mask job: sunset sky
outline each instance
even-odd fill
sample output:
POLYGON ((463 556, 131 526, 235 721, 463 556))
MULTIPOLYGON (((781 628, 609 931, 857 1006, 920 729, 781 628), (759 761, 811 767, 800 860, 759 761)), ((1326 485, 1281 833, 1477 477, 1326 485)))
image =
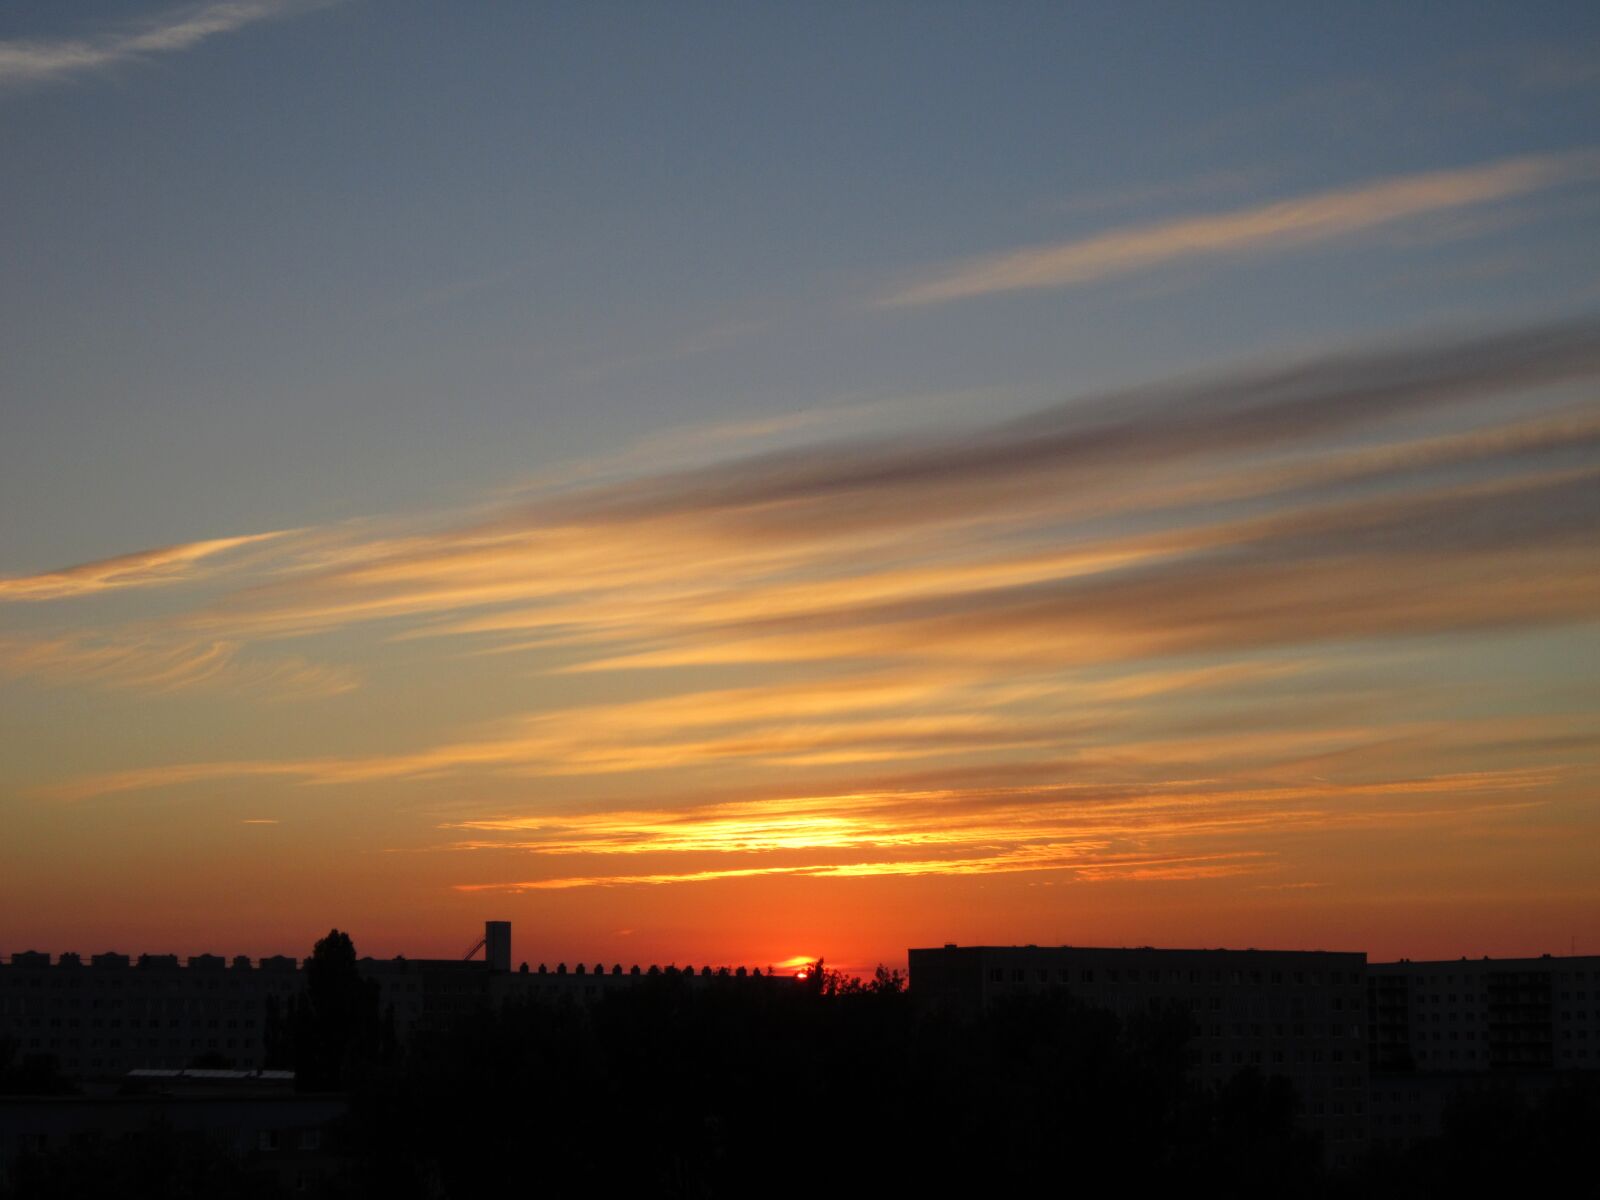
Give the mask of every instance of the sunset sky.
POLYGON ((0 951, 300 953, 336 924, 367 954, 461 955, 491 917, 515 922, 517 961, 769 964, 820 954, 857 972, 944 941, 1363 949, 1376 959, 1600 950, 1600 5, 573 4, 254 0, 180 5, 14 0, 0 8, 0 951))

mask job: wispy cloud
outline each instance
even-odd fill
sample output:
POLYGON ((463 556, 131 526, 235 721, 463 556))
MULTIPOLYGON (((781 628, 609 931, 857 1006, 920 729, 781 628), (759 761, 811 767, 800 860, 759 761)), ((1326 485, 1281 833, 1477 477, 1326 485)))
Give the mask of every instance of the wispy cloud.
POLYGON ((0 637, 0 675, 37 677, 53 683, 89 684, 157 695, 194 691, 234 691, 266 698, 297 698, 346 692, 358 686, 356 673, 349 669, 310 662, 300 656, 254 652, 232 641, 174 638, 157 635, 63 634, 50 636, 0 637))
POLYGON ((457 885, 464 891, 516 891, 688 883, 764 875, 831 877, 1003 874, 1040 871, 1068 872, 1079 880, 1212 878, 1265 870, 1275 853, 1262 845, 1240 847, 1242 839, 1277 839, 1318 832, 1426 825, 1457 829, 1505 819, 1541 802, 1528 794, 1551 781, 1546 773, 1509 772, 1394 779, 1344 787, 1321 783, 1232 786, 1216 783, 1114 787, 1081 784, 964 790, 862 792, 694 806, 674 809, 470 821, 454 827, 503 837, 456 842, 458 851, 514 851, 559 863, 576 858, 597 860, 598 870, 577 876, 559 869, 541 878, 457 885), (600 865, 614 856, 649 859, 658 869, 617 871, 600 865))
POLYGON ((496 714, 359 752, 322 739, 310 749, 115 769, 41 789, 62 800, 194 788, 226 778, 334 794, 538 796, 496 811, 479 799, 436 848, 474 859, 463 885, 537 890, 777 877, 1058 874, 1070 881, 1327 878, 1290 840, 1366 831, 1479 830, 1568 804, 1596 770, 1594 714, 1518 688, 1498 664, 1465 689, 1410 667, 1432 647, 1471 648, 1479 630, 1527 635, 1591 625, 1600 609, 1599 325, 1578 321, 1464 336, 1424 338, 1076 398, 1022 419, 897 439, 866 436, 518 495, 465 517, 355 525, 261 543, 248 568, 142 628, 181 644, 233 646, 240 665, 296 639, 362 629, 362 642, 502 680, 537 676, 496 714))
POLYGON ((773 875, 802 875, 814 878, 857 878, 878 876, 989 875, 1034 871, 1071 871, 1085 881, 1111 878, 1184 880, 1242 874, 1252 869, 1251 861, 1260 855, 1256 852, 1170 858, 1133 858, 1093 857, 1076 853, 1073 848, 1043 847, 1036 851, 961 858, 808 865, 710 869, 690 872, 586 877, 563 877, 504 884, 459 884, 457 891, 514 893, 586 887, 696 883, 725 879, 773 875))
POLYGON ((1595 494, 1586 477, 1600 433, 1592 405, 1549 397, 1600 373, 1600 328, 1571 324, 1392 348, 1079 399, 1020 421, 939 438, 841 442, 551 495, 439 532, 325 547, 310 566, 230 596, 187 620, 212 636, 284 636, 372 621, 408 622, 406 635, 475 636, 566 655, 569 667, 793 659, 746 648, 804 641, 804 658, 898 652, 893 626, 958 621, 980 608, 1032 630, 1047 607, 1075 611, 1088 641, 1144 654, 1159 641, 1203 648, 1208 630, 1223 636, 1222 609, 1203 616, 1201 600, 1231 594, 1240 606, 1227 622, 1259 643, 1320 637, 1420 630, 1433 611, 1444 629, 1480 622, 1561 619, 1590 602, 1581 588, 1595 494), (1145 602, 1160 604, 1134 641, 1099 637, 1102 620, 1132 632, 1145 602), (1342 612, 1312 602, 1314 580, 1361 602, 1342 612), (1405 539, 1462 588, 1432 587, 1405 539), (1276 620, 1261 621, 1248 612, 1250 593, 1274 597, 1276 620), (1499 421, 1486 421, 1479 405, 1506 396, 1499 421), (1514 509, 1528 518, 1516 531, 1503 518, 1514 509), (1541 577, 1551 586, 1522 608, 1541 577))
POLYGON ((122 63, 185 51, 211 38, 233 33, 253 24, 324 6, 337 0, 224 0, 218 3, 174 9, 140 25, 110 30, 91 37, 56 40, 14 40, 0 42, 0 90, 60 81, 96 72, 122 63))
POLYGON ((926 305, 1021 290, 1068 287, 1133 273, 1173 262, 1246 255, 1297 248, 1419 219, 1531 194, 1580 178, 1592 178, 1600 167, 1600 157, 1588 150, 1569 154, 1528 156, 1467 168, 1406 175, 1227 212, 1114 228, 1088 237, 985 256, 949 267, 922 281, 896 289, 879 299, 884 306, 926 305))
POLYGON ((202 564, 231 550, 281 537, 281 531, 187 543, 145 550, 56 570, 25 576, 0 577, 0 601, 37 601, 70 598, 126 588, 140 588, 191 581, 202 564))

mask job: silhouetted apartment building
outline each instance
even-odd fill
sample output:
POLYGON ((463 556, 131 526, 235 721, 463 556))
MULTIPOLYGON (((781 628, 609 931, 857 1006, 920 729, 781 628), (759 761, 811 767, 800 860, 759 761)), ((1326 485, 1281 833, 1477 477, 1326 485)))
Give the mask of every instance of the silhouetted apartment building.
POLYGON ((1529 1092, 1552 1085, 1567 1071, 1600 1069, 1600 957, 1546 957, 1523 959, 1477 959, 1369 964, 1368 1038, 1372 1052, 1372 1137, 1399 1143, 1439 1134, 1448 1103, 1466 1089, 1512 1085, 1529 1092))
POLYGON ((73 1075, 120 1074, 136 1068, 178 1068, 200 1059, 218 1058, 247 1069, 264 1065, 266 1032, 271 1011, 285 1009, 303 983, 294 958, 272 957, 255 964, 243 956, 229 961, 214 955, 191 956, 183 966, 175 955, 142 955, 136 960, 116 953, 96 954, 86 963, 76 954, 61 954, 54 964, 46 953, 13 953, 9 965, 0 965, 0 1038, 14 1039, 23 1055, 45 1054, 55 1059, 63 1072, 73 1075))
POLYGON ((1421 962, 1405 961, 1369 965, 1369 1037, 1376 1069, 1412 1071, 1532 1071, 1600 1068, 1600 957, 1545 957, 1526 959, 1487 959, 1421 962))
POLYGON ((1246 1067, 1293 1080, 1302 1102, 1305 1125, 1322 1133, 1330 1162, 1348 1162, 1365 1147, 1368 1092, 1365 954, 1298 951, 1124 949, 1067 947, 947 947, 909 951, 910 989, 919 1004, 974 1012, 1012 997, 1058 991, 1125 1016, 1177 1005, 1190 1012, 1195 1036, 1190 1049, 1191 1070, 1200 1080, 1219 1084, 1246 1067))
MULTIPOLYGON (((247 957, 191 956, 183 965, 175 955, 98 954, 85 963, 79 955, 20 952, 0 964, 0 1037, 15 1040, 22 1055, 48 1055, 68 1076, 119 1076, 135 1069, 176 1069, 206 1060, 253 1071, 267 1065, 269 1033, 304 988, 304 975, 295 959, 276 955, 255 963, 247 957)), ((587 1003, 653 975, 669 974, 702 982, 714 978, 767 979, 780 986, 787 979, 738 968, 577 965, 511 969, 511 923, 487 922, 485 936, 464 959, 360 958, 356 968, 379 984, 381 1005, 402 1038, 420 1028, 444 1028, 485 1008, 516 999, 587 1003)))

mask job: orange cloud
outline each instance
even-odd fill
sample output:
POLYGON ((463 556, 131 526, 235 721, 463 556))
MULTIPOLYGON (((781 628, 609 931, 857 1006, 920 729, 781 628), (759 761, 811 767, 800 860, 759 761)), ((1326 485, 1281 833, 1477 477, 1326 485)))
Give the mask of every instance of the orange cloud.
POLYGON ((1069 871, 1077 880, 1214 878, 1264 869, 1276 840, 1309 832, 1414 825, 1444 830, 1513 817, 1546 802, 1533 794, 1553 782, 1549 773, 1510 770, 1344 784, 1320 783, 1252 786, 1157 784, 1116 788, 1088 785, 962 790, 849 793, 725 803, 676 809, 473 820, 450 828, 511 835, 504 839, 458 841, 458 851, 520 851, 540 858, 609 857, 720 859, 691 869, 563 874, 505 884, 461 884, 465 891, 570 889, 580 887, 671 884, 768 875, 835 877, 1008 874, 1023 871, 1069 871))
POLYGON ((0 674, 37 677, 53 683, 87 684, 140 691, 152 695, 192 691, 227 690, 271 699, 339 694, 358 687, 358 677, 352 669, 314 663, 296 655, 252 654, 237 642, 130 634, 103 635, 79 634, 53 636, 0 638, 0 674))
POLYGON ((1070 848, 1051 847, 1044 853, 1021 855, 997 855, 980 858, 877 862, 840 865, 713 869, 693 872, 589 877, 568 877, 503 884, 456 884, 457 890, 471 892, 517 892, 592 887, 692 883, 767 875, 802 875, 814 878, 838 878, 895 876, 1007 874, 1028 871, 1073 871, 1085 881, 1115 877, 1143 879, 1180 879, 1211 878, 1243 873, 1251 869, 1249 863, 1216 861, 1222 859, 1247 860, 1257 855, 1246 853, 1191 858, 1078 861, 1070 848))
MULTIPOLYGON (((314 787, 318 804, 371 804, 373 836, 405 843, 434 886, 541 891, 730 880, 1024 877, 1014 884, 1242 881, 1243 890, 1331 875, 1305 847, 1571 823, 1595 772, 1596 727, 1576 688, 1562 696, 1486 634, 1574 636, 1600 612, 1600 423, 1590 391, 1600 368, 1600 327, 1573 322, 1474 338, 1432 340, 1089 397, 965 434, 845 442, 541 494, 428 524, 352 525, 265 543, 230 585, 137 626, 49 633, 58 678, 146 689, 247 685, 270 649, 314 633, 386 680, 453 655, 437 693, 420 687, 418 722, 350 748, 351 726, 327 725, 218 762, 177 761, 74 778, 39 791, 63 800, 160 790, 174 803, 205 803, 217 780, 251 780, 252 806, 314 787), (1482 646, 1484 661, 1446 664, 1445 652, 1482 646), (469 722, 454 703, 472 687, 469 722)), ((108 583, 170 570, 180 583, 220 560, 110 569, 108 583)))
POLYGON ((194 577, 197 564, 237 548, 282 537, 282 530, 267 533, 201 541, 146 550, 34 575, 0 578, 0 601, 38 601, 68 598, 127 588, 158 586, 188 581, 194 577))
MULTIPOLYGON (((1556 398, 1556 412, 1521 412, 1500 425, 1384 440, 1388 423, 1497 395, 1545 394, 1600 372, 1600 338, 1590 326, 1552 326, 1493 337, 1450 341, 1093 397, 967 437, 890 444, 859 440, 549 496, 437 532, 299 548, 269 577, 179 621, 192 634, 227 638, 290 637, 377 620, 392 623, 395 637, 469 637, 487 649, 545 651, 547 668, 638 668, 722 662, 808 661, 900 650, 878 624, 898 603, 901 621, 934 621, 938 605, 996 613, 1026 590, 1081 580, 1084 594, 1134 588, 1142 566, 1153 585, 1185 587, 1190 571, 1213 572, 1204 588, 1221 589, 1229 553, 1262 560, 1281 550, 1283 572, 1334 571, 1395 556, 1385 546, 1414 514, 1463 570, 1505 570, 1509 542, 1457 537, 1497 507, 1496 486, 1544 498, 1532 543, 1551 539, 1549 513, 1586 532, 1593 527, 1587 477, 1570 466, 1600 441, 1593 408, 1556 398)), ((1521 598, 1471 591, 1464 615, 1435 602, 1444 629, 1516 619, 1521 598)), ((1284 594, 1279 601, 1295 621, 1261 621, 1255 640, 1318 638, 1315 604, 1284 594)), ((1131 655, 1203 638, 1181 618, 1164 629, 1121 641, 1131 655)), ((1530 621, 1565 620, 1586 602, 1561 585, 1528 611, 1530 621)), ((1383 635, 1386 625, 1375 585, 1358 636, 1383 635)), ((1405 602, 1393 631, 1415 633, 1428 607, 1405 602)), ((1581 575, 1582 551, 1568 546, 1565 560, 1581 575)), ((1251 560, 1237 578, 1272 572, 1251 560)))

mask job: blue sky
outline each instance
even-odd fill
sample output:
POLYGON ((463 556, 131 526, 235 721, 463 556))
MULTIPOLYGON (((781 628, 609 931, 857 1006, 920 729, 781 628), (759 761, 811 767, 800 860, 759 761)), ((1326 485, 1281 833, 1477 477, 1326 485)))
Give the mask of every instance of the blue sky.
MULTIPOLYGON (((1585 4, 648 5, 259 0, 136 5, 13 1, 0 6, 0 706, 12 730, 0 796, 45 862, 85 843, 151 863, 183 828, 216 860, 277 864, 227 839, 297 815, 303 837, 374 854, 364 913, 418 912, 452 889, 547 884, 561 854, 609 897, 582 930, 648 927, 626 897, 751 878, 750 909, 781 925, 799 881, 875 875, 869 844, 895 843, 883 879, 1055 873, 1093 841, 1113 865, 1217 892, 1242 938, 1268 936, 1256 887, 1326 887, 1325 929, 1359 929, 1360 878, 1307 879, 1317 838, 1344 839, 1373 789, 1526 789, 1553 823, 1498 865, 1564 878, 1593 756, 1572 750, 1592 727, 1595 324, 1600 308, 1600 10, 1585 4), (1123 825, 1000 852, 981 797, 944 768, 1014 770, 1021 789, 1065 787, 1050 722, 1082 733, 1073 780, 1148 789, 1193 816, 1258 787, 1301 809, 1344 787, 1297 844, 1207 846, 1193 867, 1137 866, 1123 825), (615 829, 572 826, 572 846, 440 843, 440 828, 500 835, 576 810, 632 814, 647 871, 602 870, 615 829), (780 779, 813 788, 794 821, 923 832, 768 845, 780 779), (712 794, 733 805, 685 843, 665 818, 712 794), (965 826, 927 815, 928 771, 965 805, 965 826), (847 821, 862 762, 897 764, 847 821), (713 869, 731 820, 756 858, 713 869), (1393 738, 1354 715, 1400 695, 1393 738), (1219 721, 1251 726, 1259 740, 1234 749, 1219 721), (813 721, 861 724, 848 747, 813 721), (1516 726, 1522 742, 1489 745, 1483 728, 1516 726), (1006 639, 1035 629, 1038 662, 1006 639)), ((1459 893, 1474 858, 1439 877, 1464 912, 1507 912, 1506 946, 1553 910, 1504 882, 1459 893)), ((1147 917, 1181 933, 1180 905, 1129 889, 1101 909, 1107 938, 1147 917)), ((188 860, 141 927, 156 930, 218 880, 188 860)), ((651 934, 742 949, 698 901, 651 934)), ((844 936, 852 953, 895 951, 920 928, 911 919, 844 936)), ((1066 911, 1009 894, 1000 911, 1048 925, 1066 911)), ((108 905, 88 898, 61 929, 106 929, 108 905)), ((1386 855, 1416 871, 1426 815, 1386 855)), ((918 901, 943 918, 963 909, 958 883, 918 901)), ((808 951, 820 931, 795 926, 773 957, 808 951)))
MULTIPOLYGON (((872 400, 1015 389, 1030 399, 1389 330, 1595 304, 1595 193, 1528 196, 1540 219, 1474 210, 1484 229, 1386 228, 1296 251, 1154 269, 1095 285, 904 312, 871 310, 870 300, 898 280, 946 261, 1192 213, 1225 211, 1385 178, 1590 146, 1598 110, 1593 64, 1600 21, 1587 5, 1230 6, 878 5, 840 7, 348 3, 260 6, 261 18, 179 49, 13 83, 0 93, 6 259, 0 330, 6 421, 2 562, 15 570, 41 569, 149 543, 468 499, 568 457, 600 454, 653 431, 872 400)), ((0 19, 6 41, 91 40, 186 16, 196 7, 10 3, 0 19)))

